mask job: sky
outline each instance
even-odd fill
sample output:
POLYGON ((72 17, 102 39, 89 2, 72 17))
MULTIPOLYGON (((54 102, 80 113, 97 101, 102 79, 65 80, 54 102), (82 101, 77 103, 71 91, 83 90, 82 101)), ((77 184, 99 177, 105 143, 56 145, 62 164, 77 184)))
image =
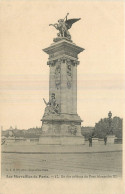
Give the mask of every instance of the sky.
POLYGON ((25 129, 33 127, 39 127, 43 124, 40 121, 44 113, 45 105, 42 99, 45 98, 48 102, 49 86, 49 68, 47 65, 48 55, 41 50, 52 44, 57 32, 54 28, 49 26, 50 23, 56 23, 58 19, 64 18, 68 12, 69 14, 68 18, 82 18, 79 22, 75 23, 70 30, 73 42, 77 45, 85 49, 79 56, 80 65, 78 66, 77 79, 77 111, 83 121, 82 126, 93 126, 102 118, 107 117, 109 111, 112 111, 113 117, 116 116, 123 117, 124 87, 124 69, 123 58, 124 60, 123 45, 124 32, 123 29, 123 1, 80 1, 76 2, 70 1, 55 1, 51 2, 35 1, 27 1, 4 1, 0 2, 0 24, 1 28, 0 33, 0 126, 3 126, 4 130, 9 128, 11 126, 14 128, 25 129))

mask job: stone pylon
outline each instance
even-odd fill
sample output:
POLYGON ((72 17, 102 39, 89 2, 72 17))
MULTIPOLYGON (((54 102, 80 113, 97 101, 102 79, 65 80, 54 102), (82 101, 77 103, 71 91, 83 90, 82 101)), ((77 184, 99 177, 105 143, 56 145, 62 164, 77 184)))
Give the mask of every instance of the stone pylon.
POLYGON ((65 39, 64 39, 52 44, 47 48, 43 49, 43 51, 47 53, 49 57, 47 64, 48 65, 50 69, 49 84, 49 102, 44 101, 46 105, 45 112, 41 120, 42 122, 42 128, 43 134, 47 135, 62 136, 81 136, 81 123, 82 121, 80 117, 77 113, 77 67, 79 64, 78 58, 78 54, 84 50, 84 49, 65 39))

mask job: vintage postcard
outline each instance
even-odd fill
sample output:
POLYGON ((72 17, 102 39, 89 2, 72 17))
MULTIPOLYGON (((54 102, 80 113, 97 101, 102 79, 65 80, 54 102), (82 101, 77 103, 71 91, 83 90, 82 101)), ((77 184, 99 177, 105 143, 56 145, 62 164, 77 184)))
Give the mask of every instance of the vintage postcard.
POLYGON ((124 45, 124 2, 116 0, 108 1, 97 0, 75 1, 69 1, 15 0, 5 0, 0 2, 0 95, 0 117, 1 167, 0 194, 16 193, 37 194, 59 193, 114 194, 122 194, 125 192, 123 186, 124 175, 123 160, 123 137, 124 103, 124 53, 123 49, 124 45))

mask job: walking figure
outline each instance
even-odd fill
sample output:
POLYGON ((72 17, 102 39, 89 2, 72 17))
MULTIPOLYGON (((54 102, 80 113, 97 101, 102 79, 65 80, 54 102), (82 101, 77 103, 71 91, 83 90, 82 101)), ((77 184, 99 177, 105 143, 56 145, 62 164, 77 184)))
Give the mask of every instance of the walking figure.
POLYGON ((107 136, 105 136, 104 139, 104 145, 108 144, 107 143, 107 136))
POLYGON ((90 136, 88 140, 89 140, 89 147, 92 147, 92 137, 90 136))

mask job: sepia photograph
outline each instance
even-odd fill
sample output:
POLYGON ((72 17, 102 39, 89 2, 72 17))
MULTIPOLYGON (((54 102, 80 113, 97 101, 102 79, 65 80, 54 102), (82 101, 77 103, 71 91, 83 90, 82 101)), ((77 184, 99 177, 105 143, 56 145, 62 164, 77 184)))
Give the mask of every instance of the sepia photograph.
MULTIPOLYGON (((97 180, 101 181, 105 180, 117 182, 112 189, 110 184, 109 194, 117 188, 115 194, 123 194, 123 188, 122 181, 124 176, 123 165, 123 128, 124 106, 124 17, 124 2, 115 0, 82 1, 48 1, 44 2, 39 0, 8 1, 0 1, 0 91, 0 108, 1 176, 1 181, 20 181, 24 180, 33 181, 50 181, 55 180, 66 181, 73 181, 75 180, 80 182, 97 180)), ((107 190, 108 187, 101 191, 92 193, 101 194, 107 190)), ((42 193, 34 191, 25 193, 29 194, 42 193)), ((10 193, 5 190, 0 194, 10 193)))

